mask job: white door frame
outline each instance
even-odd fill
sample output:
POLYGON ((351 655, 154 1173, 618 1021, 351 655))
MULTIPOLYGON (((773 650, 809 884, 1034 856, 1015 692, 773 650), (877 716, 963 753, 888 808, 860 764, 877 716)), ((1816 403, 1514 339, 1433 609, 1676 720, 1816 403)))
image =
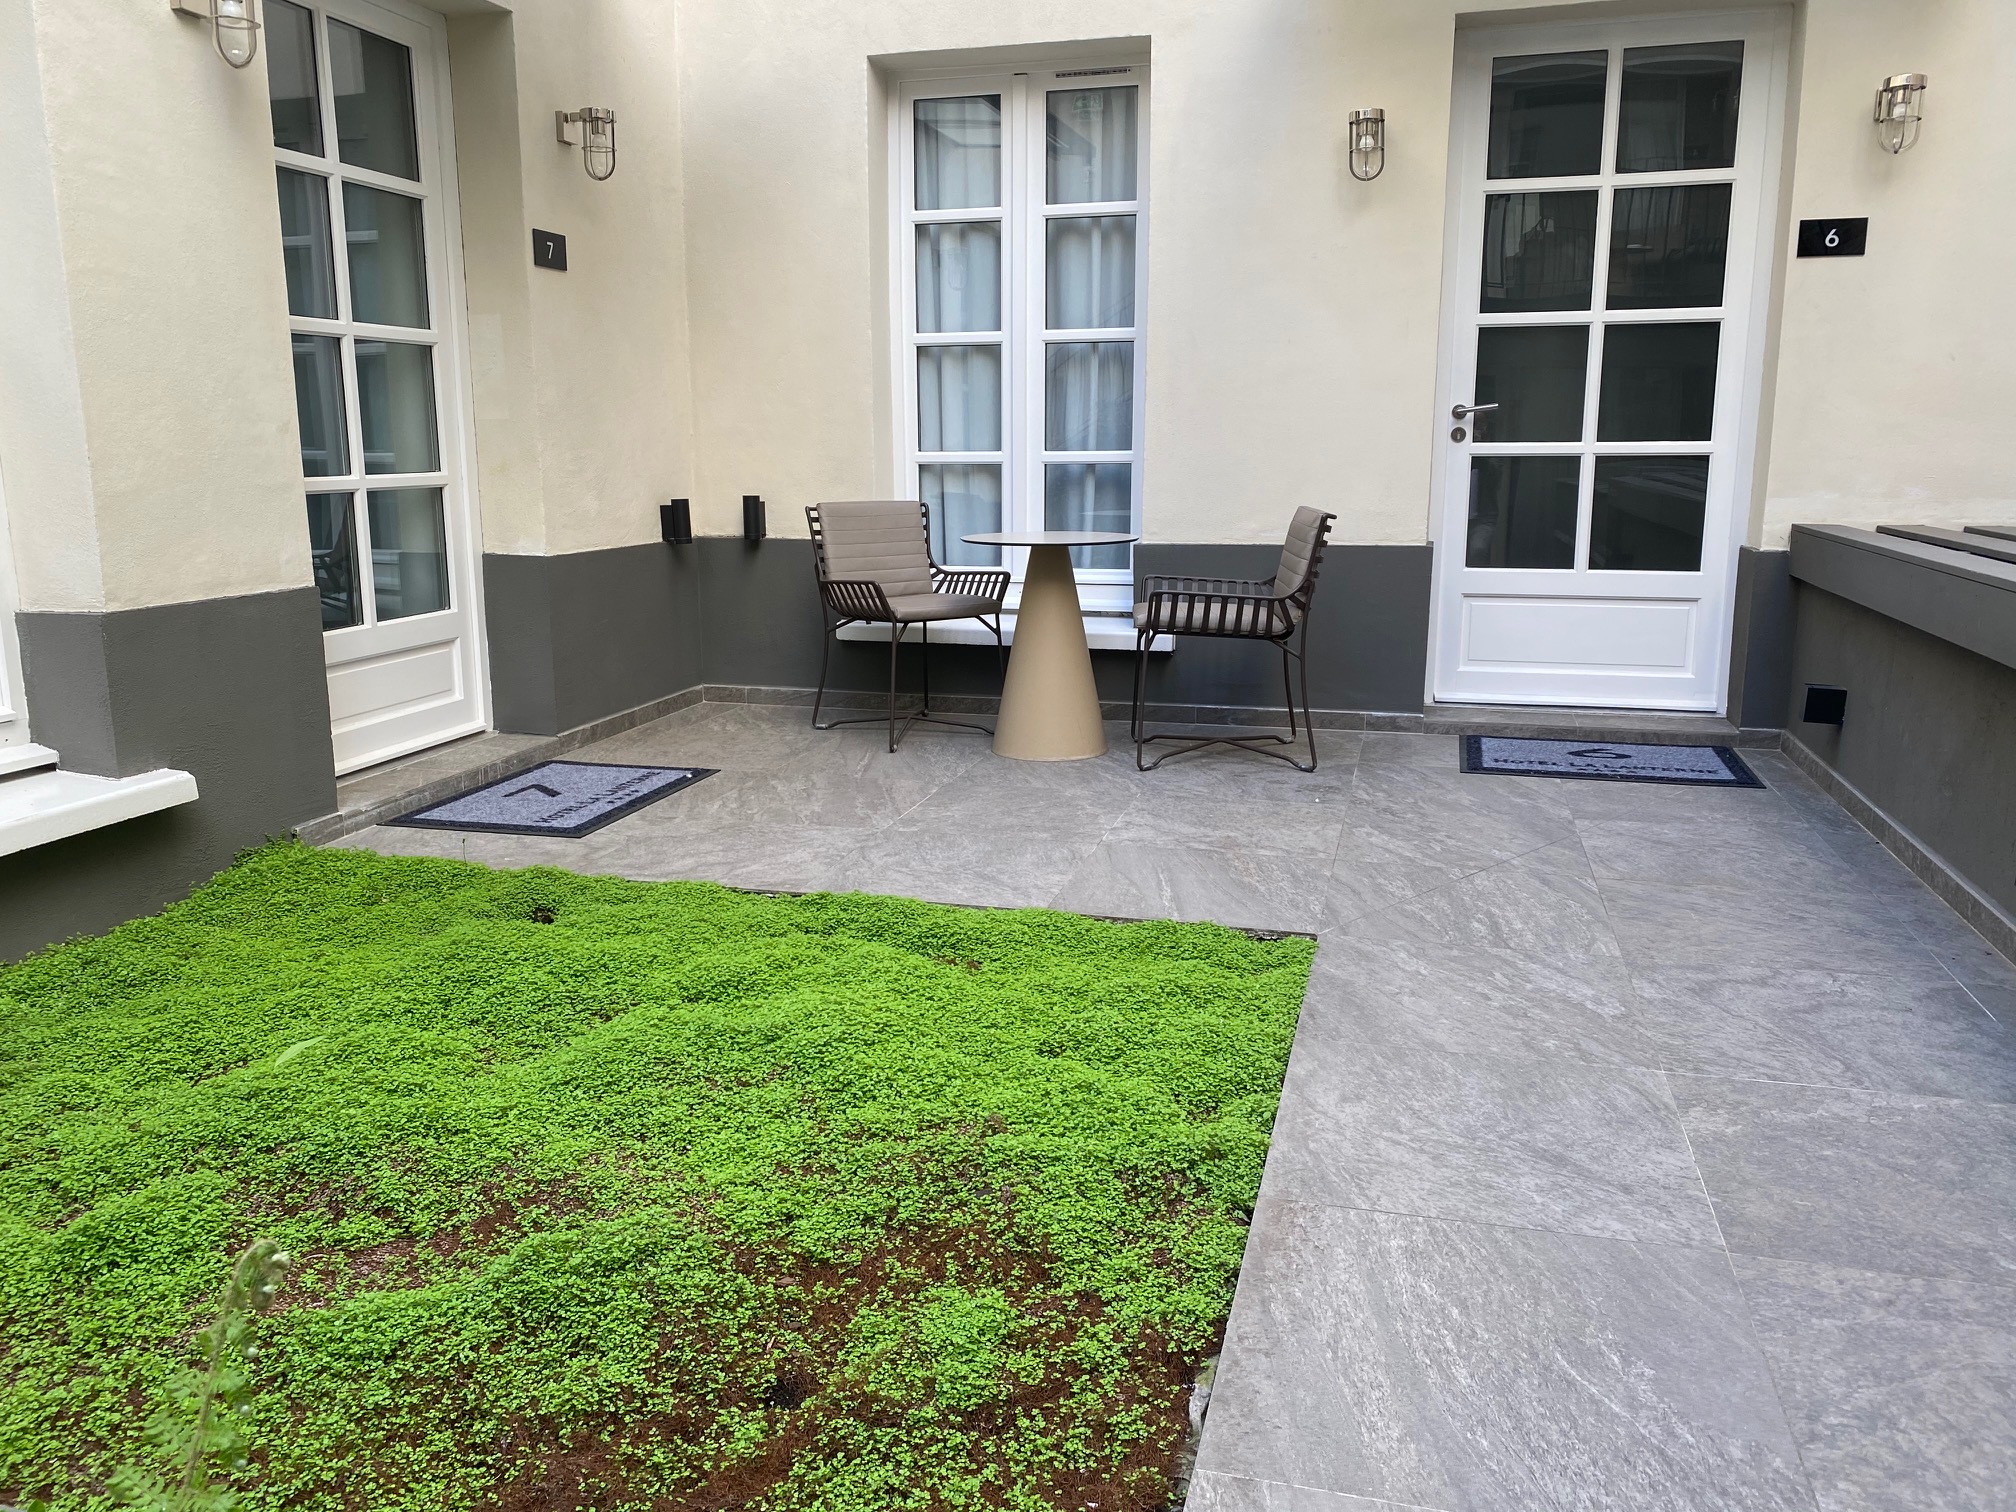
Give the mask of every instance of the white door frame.
POLYGON ((4 481, 4 469, 0 469, 0 748, 29 743, 30 735, 23 676, 15 625, 16 604, 15 571, 8 525, 4 481))
MULTIPOLYGON (((453 723, 346 749, 340 722, 333 732, 337 775, 490 728, 491 694, 485 629, 476 451, 466 324, 466 299, 446 17, 405 0, 299 0, 302 4, 409 46, 414 55, 415 122, 421 174, 418 186, 343 164, 340 173, 405 195, 420 189, 427 251, 429 313, 433 331, 436 419, 452 609, 463 625, 457 654, 458 700, 467 698, 469 714, 453 723)), ((436 615, 423 615, 324 632, 325 664, 333 669, 355 659, 360 632, 368 632, 380 657, 440 642, 436 615)), ((344 400, 354 447, 360 421, 353 364, 344 364, 344 400)), ((356 546, 360 596, 369 601, 374 573, 366 538, 356 546)), ((316 26, 318 90, 331 88, 326 25, 316 26)), ((336 233, 343 211, 340 195, 331 188, 332 258, 346 260, 347 250, 336 233)), ((279 164, 316 172, 314 163, 283 151, 276 154, 279 164)), ((303 493, 331 491, 325 479, 304 479, 303 493)), ((367 493, 374 481, 365 475, 357 492, 367 493)), ((375 329, 397 340, 395 327, 375 329)), ((362 476, 361 452, 353 467, 362 476)), ((338 156, 332 141, 328 162, 338 156)))
MULTIPOLYGON (((1447 181, 1445 261, 1432 438, 1430 537, 1434 545, 1427 701, 1726 711, 1736 563, 1752 511, 1768 314, 1777 246, 1777 209, 1788 87, 1789 11, 1690 12, 1589 22, 1505 26, 1458 31, 1447 181), (1631 175, 1649 185, 1734 179, 1732 196, 1712 443, 1605 443, 1603 451, 1681 452, 1712 455, 1700 583, 1670 597, 1694 604, 1693 665, 1682 689, 1661 690, 1646 673, 1546 675, 1555 686, 1528 672, 1479 674, 1459 667, 1466 518, 1458 487, 1467 495, 1471 445, 1452 441, 1451 406, 1472 402, 1484 199, 1493 183, 1483 177, 1492 57, 1707 41, 1712 38, 1744 41, 1744 69, 1735 166, 1732 170, 1631 175)), ((1602 323, 1610 196, 1599 200, 1590 310, 1536 314, 1535 324, 1602 323)), ((1629 573, 1637 593, 1567 595, 1596 600, 1658 601, 1657 579, 1673 585, 1684 575, 1629 573)), ((1604 177, 1609 178, 1619 109, 1617 64, 1613 58, 1605 100, 1604 177)), ((1585 579, 1590 480, 1583 478, 1575 577, 1585 579)), ((1516 180, 1520 191, 1553 188, 1556 180, 1516 180)), ((1592 392, 1600 372, 1600 343, 1590 355, 1592 392)), ((1559 180, 1559 187, 1587 187, 1588 178, 1559 180)), ((1664 320, 1686 320, 1692 315, 1661 311, 1664 320)), ((1566 450, 1533 442, 1534 453, 1566 450)), ((1627 575, 1608 574, 1606 587, 1627 575)))

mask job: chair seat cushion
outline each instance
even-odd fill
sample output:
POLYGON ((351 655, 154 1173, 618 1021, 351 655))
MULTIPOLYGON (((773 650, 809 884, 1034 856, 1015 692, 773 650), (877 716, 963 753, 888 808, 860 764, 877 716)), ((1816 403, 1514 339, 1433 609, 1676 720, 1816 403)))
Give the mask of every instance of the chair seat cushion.
POLYGON ((998 614, 1000 606, 996 601, 984 595, 945 593, 890 596, 889 603, 899 623, 911 623, 998 614))
MULTIPOLYGON (((1230 635, 1263 638, 1278 635, 1290 627, 1291 619, 1284 609, 1269 601, 1237 600, 1212 604, 1199 601, 1179 599, 1165 606, 1154 627, 1157 632, 1230 635)), ((1150 602, 1135 604, 1133 621, 1137 631, 1149 628, 1150 602)))

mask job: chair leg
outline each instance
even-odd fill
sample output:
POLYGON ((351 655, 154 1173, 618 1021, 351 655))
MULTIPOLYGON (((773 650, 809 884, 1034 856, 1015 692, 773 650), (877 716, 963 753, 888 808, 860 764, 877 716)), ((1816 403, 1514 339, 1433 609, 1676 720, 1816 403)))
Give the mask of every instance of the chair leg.
POLYGON ((837 627, 828 626, 822 638, 822 665, 812 718, 813 728, 823 730, 831 727, 819 724, 819 717, 827 682, 832 642, 836 637, 837 627))
POLYGON ((888 703, 888 728, 889 732, 888 751, 893 754, 897 748, 897 736, 896 719, 898 652, 902 627, 900 623, 891 621, 888 703))
POLYGON ((920 622, 922 701, 919 712, 922 717, 930 718, 929 654, 928 622, 920 622))
POLYGON ((1316 769, 1317 761, 1315 731, 1309 698, 1307 682, 1307 637, 1305 620, 1301 646, 1297 654, 1303 719, 1307 727, 1310 758, 1308 770, 1312 772, 1316 769))
POLYGON ((1130 721, 1130 733, 1136 748, 1137 770, 1144 770, 1144 717, 1145 675, 1152 634, 1137 633, 1137 660, 1132 711, 1130 721))

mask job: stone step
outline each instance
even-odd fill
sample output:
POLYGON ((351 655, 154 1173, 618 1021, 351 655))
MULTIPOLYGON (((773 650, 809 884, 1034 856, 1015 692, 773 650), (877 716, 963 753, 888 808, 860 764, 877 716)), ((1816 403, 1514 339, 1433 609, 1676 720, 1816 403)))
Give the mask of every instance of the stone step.
POLYGON ((1425 709, 1420 728, 1423 733, 1493 735, 1511 738, 1612 741, 1651 744, 1714 744, 1751 748, 1776 748, 1781 732, 1775 729, 1744 729, 1719 716, 1690 713, 1663 713, 1652 711, 1600 710, 1531 706, 1500 706, 1435 704, 1425 709))

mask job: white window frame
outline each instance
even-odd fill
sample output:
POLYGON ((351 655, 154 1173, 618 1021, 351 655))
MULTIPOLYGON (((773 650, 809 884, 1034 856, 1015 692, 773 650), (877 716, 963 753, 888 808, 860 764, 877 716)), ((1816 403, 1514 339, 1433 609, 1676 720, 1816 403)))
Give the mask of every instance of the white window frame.
MULTIPOLYGON (((17 601, 4 486, 4 477, 0 477, 0 751, 29 745, 31 741, 22 667, 15 625, 17 601)), ((0 775, 10 769, 5 757, 0 757, 0 775)))
MULTIPOLYGON (((999 462, 1002 468, 1002 529, 1044 527, 1044 463, 1126 463, 1131 467, 1130 530, 1142 529, 1145 449, 1147 253, 1150 237, 1150 78, 1146 56, 1133 54, 994 70, 910 74, 889 94, 892 390, 896 400, 896 488, 903 497, 921 498, 919 463, 999 462), (916 348, 920 346, 985 344, 985 335, 917 332, 916 227, 921 224, 998 219, 1002 225, 1002 449, 1001 453, 920 453, 916 348), (1136 197, 1130 201, 1046 204, 1047 93, 1077 87, 1137 86, 1136 197), (1134 324, 1125 328, 1047 331, 1045 290, 1047 222, 1051 219, 1123 214, 1135 216, 1134 324), (998 209, 916 210, 913 108, 918 99, 999 94, 1002 106, 1002 204, 998 209), (1050 341, 1129 340, 1133 345, 1131 448, 1125 451, 1051 452, 1044 448, 1044 349, 1050 341)), ((1135 595, 1132 565, 1121 569, 1081 569, 1076 573, 1081 602, 1088 613, 1130 614, 1135 595)), ((1028 551, 1008 548, 1001 563, 1013 573, 1010 608, 1018 601, 1028 551)))

